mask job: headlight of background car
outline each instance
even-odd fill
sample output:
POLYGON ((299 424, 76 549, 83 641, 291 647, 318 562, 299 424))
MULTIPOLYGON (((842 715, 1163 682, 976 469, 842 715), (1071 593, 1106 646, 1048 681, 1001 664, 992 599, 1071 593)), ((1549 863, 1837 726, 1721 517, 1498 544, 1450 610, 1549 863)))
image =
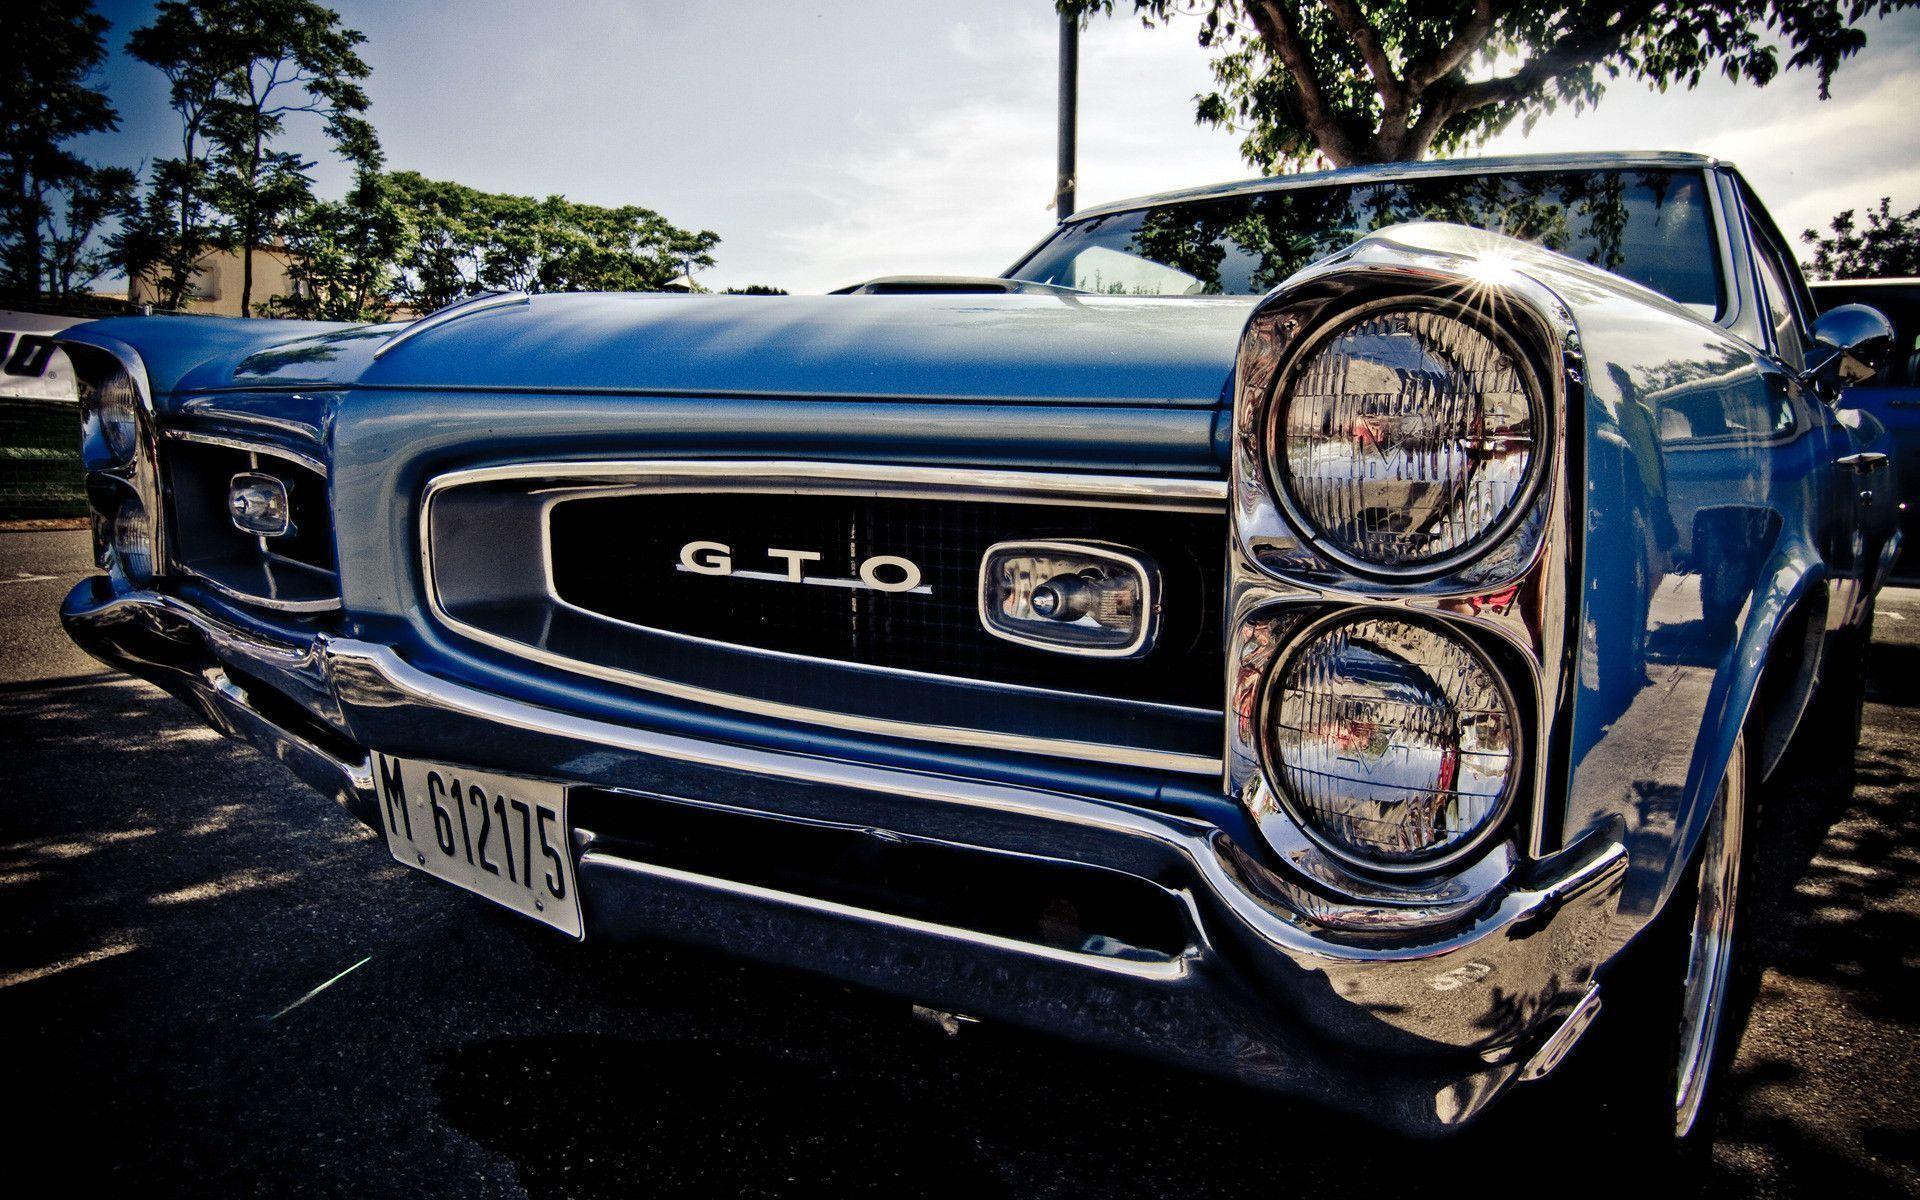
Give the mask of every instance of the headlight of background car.
POLYGON ((1268 676, 1261 714, 1269 786, 1306 835, 1338 858, 1369 868, 1401 872, 1423 870, 1465 852, 1505 816, 1519 771, 1516 712, 1493 666, 1471 645, 1433 626, 1392 616, 1351 614, 1309 629, 1268 676))
POLYGON ((1523 356, 1503 339, 1447 312, 1401 306, 1363 310, 1336 323, 1308 346, 1290 373, 1266 426, 1268 470, 1282 499, 1315 540, 1352 565, 1398 570, 1438 567, 1477 548, 1503 529, 1528 490, 1540 453, 1538 388, 1523 356))

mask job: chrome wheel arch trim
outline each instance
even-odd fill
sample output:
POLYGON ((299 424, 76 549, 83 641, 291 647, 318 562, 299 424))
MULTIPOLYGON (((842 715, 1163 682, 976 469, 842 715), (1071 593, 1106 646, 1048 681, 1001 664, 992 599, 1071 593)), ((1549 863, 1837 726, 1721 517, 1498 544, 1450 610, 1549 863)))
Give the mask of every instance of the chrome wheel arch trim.
MULTIPOLYGON (((629 460, 584 462, 528 462, 450 471, 432 478, 425 486, 416 524, 422 584, 429 611, 440 627, 501 652, 557 669, 686 701, 773 719, 922 742, 1068 758, 1113 765, 1219 777, 1225 766, 1223 757, 861 716, 766 700, 570 658, 479 628, 452 615, 443 605, 434 580, 431 511, 435 497, 454 488, 487 482, 552 480, 563 491, 550 502, 591 496, 720 490, 771 494, 830 494, 1111 506, 1212 514, 1225 512, 1227 484, 1218 480, 1029 472, 806 461, 726 460, 629 460)), ((542 546, 549 567, 544 585, 552 598, 551 557, 542 546)))
POLYGON ((1724 1019, 1733 958, 1747 802, 1746 749, 1744 735, 1735 744, 1703 833, 1695 908, 1692 916, 1682 1003, 1679 1054, 1674 1098, 1674 1136, 1684 1139, 1692 1132, 1703 1110, 1724 1019))

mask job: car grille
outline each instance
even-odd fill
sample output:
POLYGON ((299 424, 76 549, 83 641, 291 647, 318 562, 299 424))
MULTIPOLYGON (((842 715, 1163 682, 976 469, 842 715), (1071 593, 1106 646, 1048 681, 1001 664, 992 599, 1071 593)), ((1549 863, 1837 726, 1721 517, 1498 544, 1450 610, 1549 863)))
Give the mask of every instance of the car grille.
POLYGON ((592 613, 649 628, 758 649, 851 663, 1138 701, 1218 710, 1223 692, 1222 589, 1224 531, 1220 514, 892 496, 672 493, 589 497, 556 503, 550 515, 551 580, 558 599, 592 613), (1020 646, 988 635, 977 614, 978 575, 985 550, 996 542, 1033 539, 1095 540, 1141 552, 1160 565, 1164 594, 1160 634, 1150 653, 1133 660, 1096 659, 1020 646), (892 592, 690 572, 680 568, 682 546, 697 540, 728 546, 734 569, 785 576, 787 560, 768 557, 767 548, 814 551, 823 557, 803 568, 809 577, 855 579, 859 563, 877 554, 905 557, 920 567, 926 592, 892 592))

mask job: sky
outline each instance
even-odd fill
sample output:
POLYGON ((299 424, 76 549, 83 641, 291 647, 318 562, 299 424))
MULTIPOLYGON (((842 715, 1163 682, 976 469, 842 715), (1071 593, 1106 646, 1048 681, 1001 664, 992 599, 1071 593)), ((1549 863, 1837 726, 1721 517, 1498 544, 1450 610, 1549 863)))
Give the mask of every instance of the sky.
MULTIPOLYGON (((759 283, 814 293, 886 273, 999 274, 1052 228, 1057 27, 1049 0, 925 0, 697 3, 614 0, 335 0, 345 24, 366 34, 371 110, 391 166, 494 191, 651 207, 679 225, 718 232, 717 266, 698 275, 713 289, 759 283)), ((1711 78, 1691 92, 1617 83, 1593 110, 1548 115, 1530 133, 1514 127, 1474 154, 1620 149, 1695 150, 1735 162, 1791 235, 1888 194, 1902 210, 1920 203, 1920 12, 1869 24, 1869 48, 1841 68, 1824 103, 1809 72, 1786 73, 1764 90, 1711 78)), ((1192 98, 1212 82, 1191 18, 1152 30, 1122 18, 1097 20, 1082 37, 1078 198, 1081 205, 1250 176, 1232 133, 1194 124, 1192 98)), ((124 55, 126 37, 150 17, 151 0, 102 0, 113 56, 99 78, 123 116, 120 130, 83 139, 75 147, 95 161, 133 166, 177 152, 178 126, 158 72, 124 55)), ((347 181, 315 123, 295 121, 287 143, 315 160, 318 191, 337 196, 347 181)))

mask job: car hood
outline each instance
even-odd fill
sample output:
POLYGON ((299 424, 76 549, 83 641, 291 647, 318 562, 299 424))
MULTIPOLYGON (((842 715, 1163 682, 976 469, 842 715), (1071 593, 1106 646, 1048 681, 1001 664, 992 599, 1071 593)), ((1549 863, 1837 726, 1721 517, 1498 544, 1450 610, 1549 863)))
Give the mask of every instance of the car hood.
POLYGON ((1215 406, 1224 401, 1237 341, 1255 298, 910 295, 778 297, 636 294, 551 294, 471 312, 404 336, 408 325, 349 326, 185 318, 128 319, 94 323, 86 333, 125 340, 146 357, 156 392, 190 393, 243 388, 374 387, 460 391, 595 392, 688 396, 835 397, 969 401, 1215 406))

